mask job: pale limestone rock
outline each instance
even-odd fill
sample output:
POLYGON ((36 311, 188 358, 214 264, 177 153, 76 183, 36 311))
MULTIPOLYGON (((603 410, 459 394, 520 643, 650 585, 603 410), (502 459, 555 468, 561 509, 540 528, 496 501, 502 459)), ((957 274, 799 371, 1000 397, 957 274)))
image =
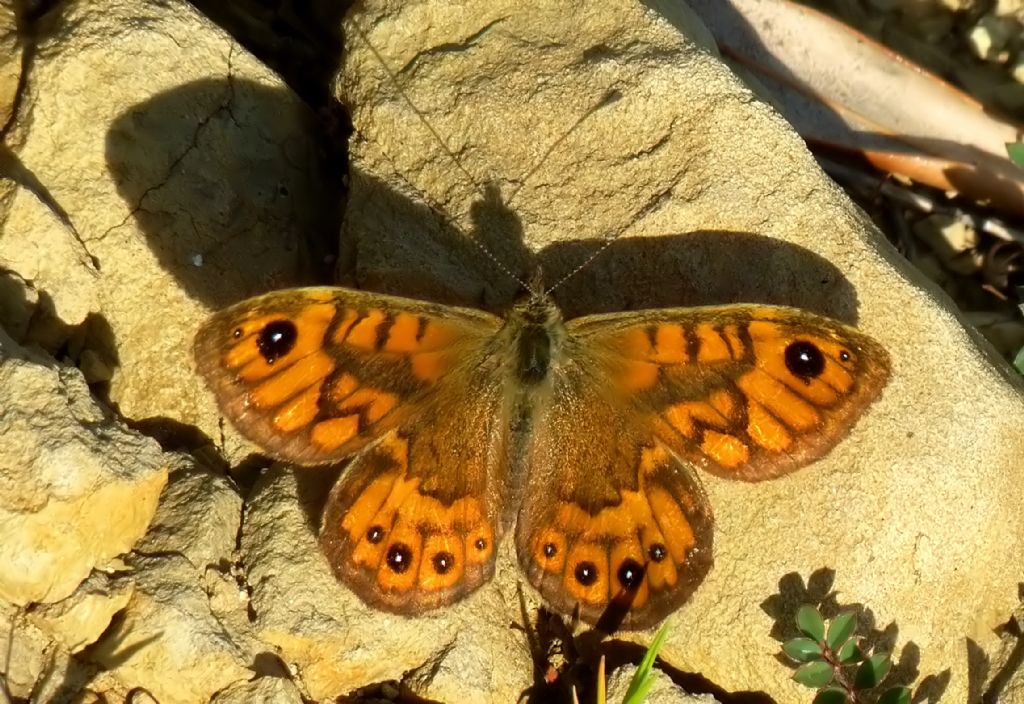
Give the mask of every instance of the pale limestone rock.
POLYGON ((413 619, 372 610, 336 581, 319 547, 309 517, 316 513, 315 503, 299 489, 318 480, 311 474, 324 470, 309 469, 296 478, 291 469, 274 467, 257 484, 247 510, 242 539, 242 554, 252 592, 252 604, 260 637, 278 648, 281 658, 296 670, 313 700, 331 699, 371 684, 389 680, 403 681, 415 694, 437 701, 515 701, 531 684, 532 664, 523 632, 510 628, 510 623, 521 621, 513 605, 505 602, 493 587, 486 587, 454 607, 413 619))
MULTIPOLYGON (((463 231, 472 230, 471 205, 486 245, 505 266, 521 274, 527 260, 519 236, 540 255, 549 283, 581 261, 607 235, 620 239, 561 289, 559 299, 571 314, 636 307, 742 301, 792 304, 855 323, 889 348, 893 376, 881 399, 828 457, 793 475, 757 485, 702 477, 716 515, 716 566, 691 601, 675 614, 663 659, 673 667, 700 673, 727 691, 758 690, 784 702, 807 696, 773 657, 781 643, 770 636, 775 619, 790 619, 794 594, 775 595, 782 576, 831 566, 840 603, 866 603, 880 623, 897 625, 897 650, 911 642, 919 649, 921 677, 950 671, 945 697, 964 702, 970 689, 964 638, 995 648, 992 630, 1015 606, 1018 575, 1009 569, 1024 552, 1024 441, 1018 431, 1024 400, 1007 367, 962 326, 948 301, 905 265, 864 217, 820 171, 800 140, 779 117, 688 36, 706 36, 681 13, 674 28, 648 8, 623 1, 594 6, 563 2, 482 4, 471 9, 439 2, 365 2, 345 27, 351 46, 336 88, 354 113, 352 188, 345 236, 354 248, 355 280, 366 287, 498 307, 509 302, 518 287, 430 208, 441 207, 463 231), (493 198, 483 205, 480 183, 515 196, 509 214, 493 198), (470 182, 419 118, 428 120, 477 183, 470 182), (623 97, 581 120, 613 88, 623 97), (384 69, 359 35, 363 32, 388 66, 384 69), (758 233, 772 239, 747 240, 727 233, 758 233), (717 647, 725 633, 736 636, 727 650, 717 647), (406 96, 398 95, 387 70, 393 71, 406 96), (771 616, 760 604, 782 605, 771 616)), ((497 589, 514 618, 515 564, 509 561, 484 593, 497 589)), ((359 653, 394 653, 390 643, 363 643, 359 653)))
MULTIPOLYGON (((66 215, 99 269, 64 252, 77 241, 20 191, 21 226, 13 228, 9 219, 0 238, 0 264, 31 280, 53 268, 54 276, 36 282, 38 289, 58 302, 61 297, 102 313, 110 328, 120 366, 111 372, 110 396, 124 416, 135 419, 162 417, 195 427, 213 439, 221 437, 215 405, 192 372, 191 347, 196 327, 211 309, 269 288, 312 281, 313 241, 339 200, 334 192, 326 198, 312 115, 284 84, 184 0, 110 0, 98 13, 93 2, 69 0, 41 21, 38 47, 7 145, 66 215)), ((235 461, 252 449, 228 428, 225 451, 235 461)), ((70 325, 77 314, 58 312, 70 325)))
POLYGON ((23 278, 12 271, 0 274, 0 326, 15 342, 24 343, 27 334, 32 323, 33 315, 39 302, 38 294, 32 286, 23 278))
POLYGON ((262 677, 252 681, 234 685, 215 695, 212 704, 302 704, 303 700, 299 691, 291 681, 278 677, 262 677))
POLYGON ((49 299, 50 312, 66 325, 79 325, 91 312, 99 311, 99 286, 98 275, 87 252, 78 239, 72 225, 41 198, 39 192, 13 180, 0 180, 0 267, 16 272, 20 277, 31 282, 35 291, 43 291, 49 299))
POLYGON ((0 3, 0 125, 6 124, 11 116, 22 71, 22 42, 18 35, 16 11, 14 3, 0 3))
POLYGON ((121 616, 96 645, 88 651, 88 658, 107 671, 129 689, 142 687, 162 704, 196 704, 209 701, 215 693, 233 684, 251 679, 254 653, 244 645, 245 636, 228 631, 211 611, 200 573, 183 556, 163 555, 155 558, 137 557, 132 560, 135 591, 121 616))
POLYGON ((133 581, 126 579, 114 579, 100 572, 93 572, 72 595, 61 601, 35 608, 26 618, 56 638, 66 650, 75 653, 95 642, 110 624, 115 615, 128 604, 134 589, 133 581))
MULTIPOLYGON (((654 679, 645 701, 648 704, 717 704, 717 700, 710 695, 690 695, 677 686, 666 674, 655 668, 652 672, 654 679)), ((632 665, 624 665, 613 672, 609 677, 607 683, 607 702, 620 702, 625 701, 625 696, 628 691, 633 676, 637 668, 632 665)))
POLYGON ((15 605, 0 601, 0 678, 12 696, 27 699, 33 691, 40 679, 46 677, 53 668, 51 653, 54 647, 50 636, 25 618, 23 611, 15 605))
POLYGON ((960 274, 967 275, 975 272, 981 268, 984 255, 977 250, 979 238, 975 227, 952 215, 944 214, 933 214, 917 221, 913 226, 913 231, 939 258, 947 269, 960 274))
POLYGON ((18 345, 0 329, 0 435, 4 440, 0 447, 0 563, 9 566, 0 572, 0 597, 13 603, 54 602, 70 595, 91 570, 131 548, 148 527, 166 479, 168 458, 153 441, 125 428, 94 402, 79 371, 54 364, 52 360, 18 345))
POLYGON ((1024 22, 1024 0, 996 0, 995 6, 992 10, 993 14, 1003 17, 1007 16, 1016 18, 1019 21, 1024 22))
POLYGON ((226 477, 182 459, 170 475, 149 531, 136 547, 137 552, 146 554, 175 552, 182 555, 198 570, 230 564, 233 558, 242 511, 242 499, 226 477))

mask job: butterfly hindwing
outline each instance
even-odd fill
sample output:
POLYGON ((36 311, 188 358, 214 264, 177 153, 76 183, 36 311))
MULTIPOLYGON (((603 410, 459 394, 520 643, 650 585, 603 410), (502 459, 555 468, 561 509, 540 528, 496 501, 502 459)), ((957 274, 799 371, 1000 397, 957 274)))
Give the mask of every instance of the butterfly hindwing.
POLYGON ((565 374, 554 375, 551 403, 537 412, 528 454, 527 491, 519 514, 516 535, 518 558, 528 580, 559 613, 578 613, 582 621, 596 624, 608 610, 621 612, 613 625, 629 629, 650 627, 685 601, 706 575, 712 564, 712 513, 700 482, 666 447, 594 386, 573 383, 584 371, 574 363, 565 374))
POLYGON ((500 387, 479 376, 475 385, 471 376, 472 393, 455 382, 425 404, 418 418, 396 428, 357 456, 336 483, 325 506, 319 541, 336 575, 368 603, 379 608, 411 615, 456 601, 492 578, 497 545, 503 530, 501 515, 506 489, 505 434, 499 431, 506 421, 500 387))

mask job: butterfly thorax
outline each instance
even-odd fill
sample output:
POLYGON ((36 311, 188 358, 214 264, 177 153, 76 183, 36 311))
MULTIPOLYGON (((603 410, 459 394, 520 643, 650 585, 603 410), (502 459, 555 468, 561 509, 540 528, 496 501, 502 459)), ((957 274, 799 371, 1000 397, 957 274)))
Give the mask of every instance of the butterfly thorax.
POLYGON ((511 335, 516 352, 516 371, 520 380, 526 385, 538 385, 548 377, 552 358, 556 358, 565 336, 561 313, 551 298, 546 294, 533 294, 526 300, 515 305, 510 314, 506 326, 506 331, 511 335))

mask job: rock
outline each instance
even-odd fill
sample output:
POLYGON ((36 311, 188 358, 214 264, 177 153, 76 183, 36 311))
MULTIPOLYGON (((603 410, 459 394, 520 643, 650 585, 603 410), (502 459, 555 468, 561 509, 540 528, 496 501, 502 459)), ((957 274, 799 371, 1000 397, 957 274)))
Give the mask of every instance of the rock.
POLYGON ((217 693, 212 700, 213 704, 302 704, 303 700, 300 693, 293 683, 288 680, 276 677, 262 677, 252 681, 234 685, 222 692, 217 693))
POLYGON ((162 704, 196 704, 209 701, 213 695, 231 685, 252 679, 253 673, 250 668, 255 656, 244 644, 245 635, 229 632, 211 611, 200 573, 185 558, 175 555, 165 555, 158 557, 135 557, 132 562, 135 591, 120 617, 88 653, 88 658, 119 680, 126 689, 143 688, 162 704))
POLYGON ((135 549, 142 554, 177 553, 185 557, 197 570, 232 564, 242 512, 242 499, 226 477, 182 457, 170 476, 150 529, 135 549))
POLYGON ((113 578, 100 572, 94 572, 67 598, 58 602, 37 607, 28 616, 28 620, 59 640, 62 646, 72 653, 76 653, 95 642, 109 626, 114 616, 125 608, 134 593, 134 583, 130 580, 113 578))
MULTIPOLYGON (((87 252, 78 239, 73 226, 61 216, 32 183, 24 184, 9 180, 0 180, 0 216, 4 224, 4 237, 0 239, 0 266, 31 282, 32 288, 46 296, 47 304, 45 312, 57 318, 66 326, 78 325, 84 322, 89 314, 99 310, 99 284, 96 271, 87 252)), ((38 333, 33 340, 54 349, 63 339, 55 341, 48 335, 38 333)))
MULTIPOLYGON (((944 697, 965 701, 972 686, 961 644, 969 636, 986 649, 997 646, 992 630, 1016 605, 1016 577, 1004 568, 1024 555, 1024 441, 1018 431, 1024 400, 1007 367, 965 330, 948 300, 906 266, 857 208, 821 173, 798 137, 710 54, 686 37, 705 35, 680 12, 671 26, 648 7, 612 1, 597 11, 566 2, 533 3, 528 13, 509 3, 491 3, 471 12, 441 3, 365 2, 345 26, 351 47, 336 85, 343 102, 353 107, 352 188, 345 237, 355 250, 353 278, 361 287, 499 308, 513 299, 519 284, 490 264, 461 233, 473 230, 496 259, 515 274, 527 270, 527 248, 538 252, 550 285, 615 235, 617 240, 558 290, 566 313, 738 301, 792 304, 858 325, 890 350, 893 376, 881 399, 828 457, 785 478, 753 485, 702 476, 716 516, 715 568, 690 601, 675 614, 663 658, 672 667, 700 673, 725 691, 756 690, 780 702, 807 696, 772 656, 802 594, 789 589, 792 579, 829 566, 842 604, 868 604, 876 621, 899 630, 894 647, 920 652, 919 670, 934 689, 948 670, 944 697), (622 97, 606 105, 601 101, 613 89, 622 97), (708 647, 728 636, 733 648, 708 647), (444 149, 424 121, 449 145, 444 149)), ((515 563, 509 561, 494 580, 514 618, 515 563)))
POLYGON ((62 367, 42 355, 20 346, 0 329, 0 436, 5 440, 0 446, 0 562, 15 567, 0 571, 0 597, 16 604, 57 601, 71 594, 93 569, 129 550, 147 529, 166 479, 169 459, 154 441, 129 430, 94 402, 79 371, 62 367))
POLYGON ((5 4, 0 7, 0 125, 7 123, 10 118, 15 102, 22 69, 22 61, 21 42, 18 34, 16 13, 13 4, 5 4))
POLYGON ((1010 56, 1007 47, 1009 42, 1020 34, 1020 25, 1013 19, 985 13, 968 33, 966 37, 969 46, 977 58, 989 61, 997 61, 1004 64, 1010 56))
POLYGON ((977 251, 978 241, 978 234, 975 228, 955 216, 946 214, 934 214, 925 217, 916 222, 912 228, 915 235, 925 242, 939 258, 947 269, 959 274, 967 275, 978 271, 982 265, 983 255, 977 251))
MULTIPOLYGON (((0 266, 16 271, 54 301, 57 314, 68 326, 80 322, 84 311, 101 311, 110 336, 100 356, 117 362, 110 371, 109 397, 125 418, 171 420, 194 435, 221 438, 214 402, 191 371, 192 337, 209 310, 269 288, 313 282, 324 261, 320 237, 327 227, 333 239, 339 198, 318 161, 322 152, 311 112, 277 78, 184 0, 162 3, 143 0, 112 0, 98 14, 90 1, 71 0, 41 19, 33 29, 40 38, 6 144, 49 201, 18 187, 4 217, 4 235, 0 240, 0 266)), ((224 452, 236 462, 253 449, 227 428, 224 452)))

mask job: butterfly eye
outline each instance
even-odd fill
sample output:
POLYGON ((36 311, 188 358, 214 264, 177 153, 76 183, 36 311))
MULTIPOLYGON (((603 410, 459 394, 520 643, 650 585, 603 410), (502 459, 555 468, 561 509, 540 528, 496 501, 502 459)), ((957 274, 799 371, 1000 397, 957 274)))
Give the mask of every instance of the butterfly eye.
POLYGON ((267 364, 272 364, 277 360, 286 355, 294 348, 299 333, 294 323, 286 320, 280 320, 269 323, 261 330, 257 339, 257 347, 267 364))
POLYGON ((787 346, 784 353, 786 367, 793 375, 805 379, 811 379, 820 376, 825 368, 825 357, 821 350, 811 342, 800 340, 787 346))
POLYGON ((396 543, 389 548, 386 557, 386 562, 389 568, 397 574, 401 574, 408 570, 410 566, 412 555, 412 551, 407 545, 400 543, 396 543))

